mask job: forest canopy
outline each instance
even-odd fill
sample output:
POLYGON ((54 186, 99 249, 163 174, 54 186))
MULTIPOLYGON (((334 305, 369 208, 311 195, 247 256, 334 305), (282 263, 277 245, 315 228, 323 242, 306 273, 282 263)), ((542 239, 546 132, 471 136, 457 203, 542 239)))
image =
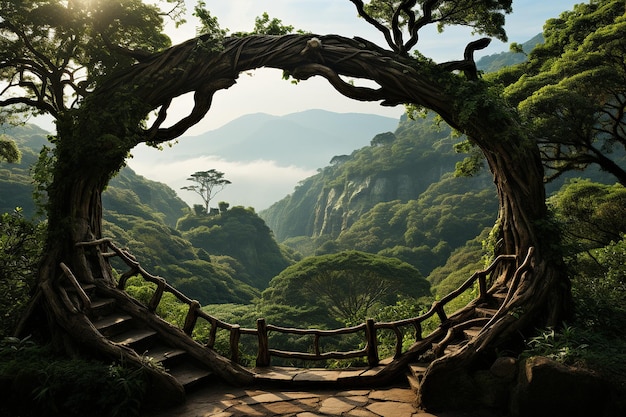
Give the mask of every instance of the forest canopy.
POLYGON ((622 185, 626 185, 626 171, 624 160, 626 149, 626 73, 624 65, 626 58, 626 23, 624 3, 619 1, 601 0, 576 5, 573 10, 564 12, 557 18, 549 19, 544 26, 544 42, 529 52, 527 61, 486 76, 488 80, 504 85, 504 95, 508 102, 517 107, 521 116, 539 145, 548 180, 556 178, 569 171, 580 171, 593 164, 614 176, 622 185))
POLYGON ((315 306, 324 310, 329 310, 335 318, 347 324, 352 325, 360 323, 370 316, 374 306, 394 304, 401 296, 418 297, 430 295, 429 284, 417 270, 408 264, 395 259, 356 251, 344 251, 333 254, 309 257, 285 269, 270 282, 270 287, 262 293, 264 303, 292 306, 315 306))

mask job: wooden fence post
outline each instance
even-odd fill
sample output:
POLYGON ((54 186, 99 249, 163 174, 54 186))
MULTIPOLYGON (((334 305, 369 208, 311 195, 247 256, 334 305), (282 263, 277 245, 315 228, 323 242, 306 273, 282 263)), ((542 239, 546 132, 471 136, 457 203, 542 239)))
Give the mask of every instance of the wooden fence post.
POLYGON ((478 279, 479 283, 479 298, 484 300, 487 296, 487 282, 486 274, 480 274, 478 279))
POLYGON ((371 367, 378 366, 379 362, 375 324, 374 319, 367 319, 365 332, 366 332, 367 351, 368 365, 371 367))
POLYGON ((201 306, 199 302, 195 300, 193 300, 189 307, 188 313, 186 317, 184 325, 183 330, 187 335, 191 336, 195 326, 197 319, 197 311, 201 306))
POLYGON ((230 348, 231 360, 237 364, 239 357, 239 341, 241 332, 240 331, 240 325, 236 324, 232 326, 230 333, 230 348))
POLYGON ((417 342, 423 340, 422 331, 423 333, 421 322, 416 322, 414 323, 415 335, 415 341, 417 342))
POLYGON ((443 324, 447 322, 448 318, 444 310, 444 305, 438 301, 435 301, 434 305, 435 309, 436 312, 441 322, 441 324, 443 324))
POLYGON ((266 322, 264 318, 258 318, 257 321, 258 347, 258 351, 257 355, 256 364, 257 367, 266 367, 270 366, 270 362, 269 343, 268 339, 267 326, 266 322))
POLYGON ((157 284, 157 287, 154 294, 149 303, 148 308, 150 312, 155 313, 156 310, 162 298, 166 284, 166 280, 160 277, 159 276, 159 280, 157 284))

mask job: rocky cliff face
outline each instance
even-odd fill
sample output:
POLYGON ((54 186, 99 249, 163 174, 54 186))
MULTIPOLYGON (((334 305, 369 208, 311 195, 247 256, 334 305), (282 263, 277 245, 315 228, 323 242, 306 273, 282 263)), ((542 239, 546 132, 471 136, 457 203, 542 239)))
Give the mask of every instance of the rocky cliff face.
POLYGON ((274 232, 277 241, 297 236, 319 237, 323 235, 334 238, 347 229, 361 216, 379 203, 398 200, 404 202, 416 199, 433 183, 439 181, 443 174, 453 170, 457 157, 435 165, 425 163, 408 166, 404 165, 395 169, 363 175, 350 176, 341 180, 337 179, 340 170, 335 167, 327 167, 317 175, 306 180, 291 194, 259 214, 274 232))
POLYGON ((379 203, 398 200, 404 202, 416 199, 432 184, 438 182, 444 174, 454 171, 455 164, 464 157, 453 151, 454 140, 449 129, 436 126, 430 117, 426 120, 410 120, 403 117, 395 134, 387 133, 383 142, 374 138, 371 145, 334 159, 335 163, 320 170, 318 174, 301 182, 291 194, 260 213, 279 241, 298 236, 318 237, 323 235, 334 238, 347 229, 362 215, 379 203))
POLYGON ((387 173, 380 173, 347 180, 342 184, 325 190, 321 193, 313 209, 314 213, 314 222, 311 237, 318 237, 324 234, 333 237, 338 236, 341 232, 348 229, 359 217, 380 202, 384 202, 397 200, 406 201, 417 198, 427 187, 430 183, 437 180, 434 175, 428 175, 428 178, 412 176, 405 172, 391 172, 387 173))

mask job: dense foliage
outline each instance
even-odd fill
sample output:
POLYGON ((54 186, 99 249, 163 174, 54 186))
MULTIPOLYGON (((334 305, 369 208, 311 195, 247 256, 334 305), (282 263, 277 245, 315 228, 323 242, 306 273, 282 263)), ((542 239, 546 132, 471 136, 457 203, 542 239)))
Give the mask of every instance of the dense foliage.
POLYGON ((626 296, 625 240, 626 232, 626 225, 623 214, 626 203, 626 191, 622 185, 609 186, 581 180, 566 184, 561 191, 549 200, 555 214, 556 220, 560 222, 564 235, 564 248, 567 254, 566 259, 573 278, 574 292, 579 301, 578 318, 580 323, 592 330, 617 336, 622 326, 626 324, 626 311, 623 301, 626 296))
POLYGON ((255 288, 264 289, 269 281, 292 262, 291 255, 280 247, 274 239, 271 231, 262 219, 256 215, 253 209, 248 209, 238 206, 214 215, 203 215, 189 214, 178 221, 177 228, 192 245, 213 255, 227 256, 236 259, 243 267, 243 273, 239 278, 255 288))
POLYGON ((102 362, 92 360, 72 359, 56 355, 49 347, 40 347, 27 339, 6 338, 0 341, 0 374, 2 378, 14 382, 8 386, 3 386, 3 400, 0 404, 0 414, 27 417, 46 417, 50 416, 77 417, 89 416, 98 417, 125 417, 138 416, 150 384, 141 368, 135 369, 128 367, 121 363, 111 363, 107 366, 103 366, 102 362))
POLYGON ((0 339, 11 335, 26 306, 29 297, 36 283, 36 274, 45 235, 45 225, 26 220, 22 215, 21 210, 16 210, 12 213, 0 214, 0 339))
POLYGON ((150 220, 162 222, 171 227, 175 227, 177 221, 188 209, 187 204, 176 195, 175 191, 164 184, 153 181, 138 175, 132 169, 125 167, 110 182, 103 196, 103 204, 106 209, 105 215, 110 217, 128 215, 150 220))
POLYGON ((549 202, 556 214, 556 219, 561 223, 564 234, 563 244, 567 254, 584 253, 620 240, 622 236, 626 231, 626 221, 623 210, 626 205, 626 189, 619 184, 609 185, 579 179, 571 181, 564 185, 558 193, 550 198, 549 202))
POLYGON ((624 187, 620 185, 609 186, 578 179, 567 184, 549 200, 556 219, 560 224, 564 235, 565 260, 571 278, 576 309, 575 317, 562 329, 546 329, 528 341, 529 350, 526 355, 546 355, 567 364, 588 367, 602 373, 611 381, 626 387, 626 341, 623 336, 623 330, 626 325, 626 310, 624 302, 626 298, 626 228, 624 224, 624 187))
POLYGON ((17 207, 21 207, 24 217, 31 218, 36 214, 37 210, 33 201, 34 184, 31 169, 37 161, 39 152, 47 141, 47 132, 34 125, 29 124, 21 126, 11 127, 5 125, 1 127, 5 135, 16 143, 21 155, 20 163, 7 164, 0 161, 0 213, 11 212, 17 207))
POLYGON ((82 104, 81 98, 88 94, 98 82, 117 69, 128 67, 147 54, 171 45, 169 38, 162 33, 163 23, 163 14, 158 6, 137 0, 114 2, 98 0, 87 2, 69 2, 57 0, 42 2, 35 0, 12 1, 2 0, 0 4, 2 14, 0 50, 2 54, 2 77, 7 83, 0 105, 4 113, 49 114, 57 119, 67 117, 67 112, 77 108, 82 104))
POLYGON ((263 303, 283 305, 294 307, 309 306, 316 307, 322 311, 327 311, 330 317, 350 325, 361 323, 370 316, 374 308, 395 303, 400 296, 408 296, 416 298, 421 296, 430 295, 429 285, 415 268, 394 258, 384 257, 356 251, 344 251, 333 254, 309 257, 285 269, 271 281, 268 289, 263 292, 263 303))
POLYGON ((544 28, 545 42, 529 53, 527 62, 505 69, 489 78, 503 85, 505 96, 509 102, 518 108, 521 116, 540 145, 543 160, 549 178, 555 178, 568 171, 584 169, 591 165, 597 165, 614 176, 622 185, 626 185, 626 172, 624 161, 626 142, 626 89, 626 70, 624 64, 626 57, 626 23, 624 2, 620 0, 600 0, 576 5, 573 10, 562 13, 560 17, 548 20, 544 28))

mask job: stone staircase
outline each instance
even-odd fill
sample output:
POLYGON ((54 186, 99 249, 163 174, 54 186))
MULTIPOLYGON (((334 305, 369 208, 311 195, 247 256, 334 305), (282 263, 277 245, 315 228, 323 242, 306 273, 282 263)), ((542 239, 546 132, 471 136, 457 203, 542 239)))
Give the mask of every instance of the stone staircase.
POLYGON ((412 389, 417 393, 419 392, 421 381, 429 366, 432 361, 441 357, 453 355, 457 353, 472 341, 477 335, 481 333, 489 322, 494 316, 506 298, 506 294, 502 293, 495 293, 490 295, 490 300, 478 305, 474 309, 474 317, 456 325, 454 328, 449 329, 444 337, 433 341, 430 347, 426 345, 413 349, 421 354, 418 355, 418 361, 413 362, 408 365, 408 369, 407 378, 412 389))
MULTIPOLYGON (((82 284, 81 288, 89 298, 91 302, 86 316, 98 332, 113 344, 120 345, 130 349, 154 367, 162 369, 169 374, 187 391, 214 379, 211 371, 199 361, 190 356, 186 350, 171 345, 155 330, 123 310, 118 304, 115 298, 100 295, 97 287, 92 284, 82 284)), ((66 291, 71 294, 74 288, 67 287, 66 291)))

